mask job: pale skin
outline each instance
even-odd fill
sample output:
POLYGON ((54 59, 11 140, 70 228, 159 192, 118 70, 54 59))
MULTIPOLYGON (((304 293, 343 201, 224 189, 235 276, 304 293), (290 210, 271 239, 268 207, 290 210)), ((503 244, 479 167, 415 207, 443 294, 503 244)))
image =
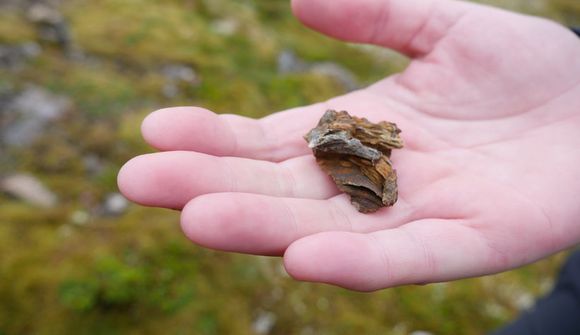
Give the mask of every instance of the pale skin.
POLYGON ((200 246, 231 252, 283 256, 287 273, 299 280, 328 283, 355 290, 369 291, 401 285, 438 282, 507 271, 580 243, 580 40, 565 28, 553 22, 468 3, 445 0, 294 0, 291 5, 297 18, 315 30, 346 41, 375 44, 401 52, 413 60, 406 70, 364 89, 317 104, 276 113, 258 120, 232 115, 218 115, 195 106, 158 110, 145 119, 141 130, 146 141, 161 152, 132 158, 119 173, 119 188, 129 199, 147 206, 181 209, 181 225, 187 237, 200 246), (386 120, 399 124, 406 147, 393 153, 392 160, 399 177, 399 202, 371 215, 358 213, 318 167, 302 136, 312 127, 327 108, 345 110, 375 122, 386 120))

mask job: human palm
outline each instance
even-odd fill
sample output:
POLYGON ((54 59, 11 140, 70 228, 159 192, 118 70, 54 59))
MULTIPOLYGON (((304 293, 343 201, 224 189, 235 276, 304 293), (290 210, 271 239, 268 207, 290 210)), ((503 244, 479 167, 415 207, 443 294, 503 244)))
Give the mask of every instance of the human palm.
POLYGON ((191 240, 203 246, 228 251, 267 255, 283 255, 287 271, 297 279, 330 283, 357 290, 371 290, 405 284, 443 281, 498 272, 520 266, 580 242, 579 208, 580 180, 576 174, 580 161, 580 42, 563 27, 548 21, 461 2, 425 0, 293 0, 294 11, 304 23, 327 34, 349 41, 377 44, 400 51, 414 59, 405 71, 366 88, 322 103, 277 113, 257 121, 233 115, 217 115, 199 108, 174 108, 154 112, 143 123, 144 138, 162 152, 138 157, 127 163, 118 176, 120 188, 127 197, 144 205, 182 209, 182 229, 191 240), (317 165, 302 137, 329 107, 376 121, 386 120, 398 123, 407 147, 393 152, 392 160, 399 177, 399 201, 393 206, 369 215, 358 213, 317 165))

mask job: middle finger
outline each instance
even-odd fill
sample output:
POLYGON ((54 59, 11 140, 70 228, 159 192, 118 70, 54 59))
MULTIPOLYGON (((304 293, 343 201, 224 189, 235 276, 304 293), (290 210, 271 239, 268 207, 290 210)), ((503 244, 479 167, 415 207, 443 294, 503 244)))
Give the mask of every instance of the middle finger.
POLYGON ((119 186, 125 195, 132 200, 143 205, 179 209, 194 197, 209 193, 236 192, 253 193, 281 197, 320 199, 327 199, 339 193, 329 176, 319 169, 313 156, 301 156, 279 163, 235 157, 218 157, 196 152, 180 151, 172 151, 143 155, 130 160, 119 172, 119 186))

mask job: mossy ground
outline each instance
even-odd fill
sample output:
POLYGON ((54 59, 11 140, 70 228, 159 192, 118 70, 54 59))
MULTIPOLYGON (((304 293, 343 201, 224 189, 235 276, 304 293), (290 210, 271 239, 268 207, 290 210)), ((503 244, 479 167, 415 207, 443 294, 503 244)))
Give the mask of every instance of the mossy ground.
MULTIPOLYGON (((396 56, 386 56, 334 41, 307 30, 290 17, 288 1, 173 0, 169 1, 139 0, 64 0, 62 10, 70 24, 74 42, 87 57, 81 59, 67 58, 59 48, 44 42, 42 54, 18 71, 0 70, 0 86, 17 90, 33 83, 73 99, 74 108, 61 123, 48 130, 31 148, 10 150, 0 166, 0 173, 23 171, 33 173, 59 195, 60 206, 54 209, 38 209, 6 197, 0 198, 0 334, 253 334, 252 323, 265 312, 277 316, 271 334, 406 334, 418 329, 440 334, 481 334, 515 317, 518 306, 548 290, 564 253, 515 271, 487 277, 433 285, 404 287, 368 294, 356 293, 328 286, 295 282, 286 276, 278 259, 221 253, 194 246, 180 233, 177 212, 132 206, 120 217, 105 217, 97 210, 107 194, 116 191, 115 175, 121 165, 131 157, 151 150, 140 140, 139 123, 148 112, 167 105, 200 105, 216 111, 259 117, 283 109, 319 101, 344 93, 345 89, 331 77, 310 73, 277 74, 276 57, 283 50, 292 50, 306 62, 332 61, 352 71, 363 86, 401 69, 406 60, 396 56), (176 96, 168 98, 161 93, 165 79, 158 70, 169 63, 193 67, 200 79, 200 85, 181 85, 176 96), (91 155, 99 158, 101 169, 89 172, 81 160, 91 155), (218 30, 221 21, 237 27, 232 34, 218 30)), ((545 15, 573 24, 578 24, 580 9, 575 0, 511 2, 509 8, 545 15)), ((35 30, 18 11, 0 12, 0 43, 10 45, 37 39, 35 30)))

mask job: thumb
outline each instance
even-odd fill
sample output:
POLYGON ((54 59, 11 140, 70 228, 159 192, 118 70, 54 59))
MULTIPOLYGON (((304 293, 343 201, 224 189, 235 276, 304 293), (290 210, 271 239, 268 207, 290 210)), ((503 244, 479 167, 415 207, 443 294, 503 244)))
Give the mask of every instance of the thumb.
POLYGON ((293 13, 306 25, 325 34, 340 39, 354 42, 369 43, 391 48, 409 56, 419 56, 429 53, 435 45, 472 5, 466 3, 448 0, 292 0, 293 13))

